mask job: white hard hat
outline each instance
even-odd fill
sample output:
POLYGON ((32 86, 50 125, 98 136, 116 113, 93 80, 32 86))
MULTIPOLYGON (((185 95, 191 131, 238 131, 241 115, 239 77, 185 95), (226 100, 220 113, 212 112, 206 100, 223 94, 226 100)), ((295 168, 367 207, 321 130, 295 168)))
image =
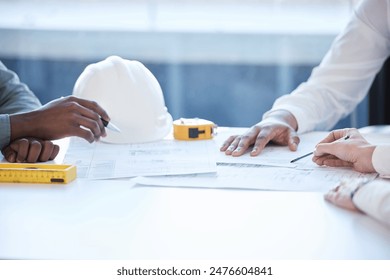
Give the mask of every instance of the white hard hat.
POLYGON ((172 118, 166 108, 162 91, 160 86, 157 80, 154 76, 142 63, 123 59, 117 56, 111 56, 97 63, 88 65, 76 82, 74 87, 73 94, 82 98, 96 101, 106 110, 114 124, 120 128, 121 132, 107 130, 107 137, 101 139, 103 141, 113 143, 134 143, 149 142, 159 140, 163 138, 171 131, 172 125, 172 118))

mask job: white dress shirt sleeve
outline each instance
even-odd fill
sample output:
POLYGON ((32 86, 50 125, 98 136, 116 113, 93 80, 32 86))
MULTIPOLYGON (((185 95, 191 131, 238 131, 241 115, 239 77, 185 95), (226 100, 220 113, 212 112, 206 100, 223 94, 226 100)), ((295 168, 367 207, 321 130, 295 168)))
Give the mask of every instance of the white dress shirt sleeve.
POLYGON ((390 180, 384 179, 380 179, 369 183, 360 188, 353 197, 353 201, 357 208, 358 208, 365 213, 382 222, 385 224, 390 226, 390 180))
POLYGON ((390 145, 378 145, 375 149, 372 156, 372 163, 374 168, 380 175, 382 177, 390 178, 390 145))
POLYGON ((344 31, 336 38, 331 47, 319 66, 314 69, 309 79, 290 94, 283 96, 276 100, 272 109, 264 114, 263 118, 275 110, 287 110, 294 115, 298 123, 298 132, 301 133, 313 130, 327 130, 332 128, 339 119, 349 114, 366 95, 373 80, 390 53, 390 40, 389 29, 390 0, 365 0, 356 9, 344 31))

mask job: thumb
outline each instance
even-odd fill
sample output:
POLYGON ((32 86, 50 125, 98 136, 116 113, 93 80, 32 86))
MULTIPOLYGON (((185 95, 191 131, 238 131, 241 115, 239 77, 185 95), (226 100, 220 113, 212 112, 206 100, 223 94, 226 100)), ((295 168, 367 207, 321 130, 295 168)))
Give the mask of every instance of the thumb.
POLYGON ((292 151, 296 151, 300 142, 300 139, 295 131, 291 131, 293 132, 290 132, 288 144, 290 150, 292 151))
POLYGON ((16 160, 16 152, 9 146, 5 148, 2 151, 3 154, 5 159, 9 162, 14 163, 16 160))

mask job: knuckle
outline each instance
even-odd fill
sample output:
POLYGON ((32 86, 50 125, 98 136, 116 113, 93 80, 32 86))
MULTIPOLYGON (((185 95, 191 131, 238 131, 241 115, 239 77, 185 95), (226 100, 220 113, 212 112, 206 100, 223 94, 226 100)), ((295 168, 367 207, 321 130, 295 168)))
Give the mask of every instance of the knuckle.
POLYGON ((93 112, 93 119, 96 121, 98 121, 100 118, 99 114, 95 112, 93 112))
POLYGON ((77 102, 77 98, 74 96, 70 95, 70 96, 65 97, 66 100, 72 102, 77 102))
POLYGON ((40 142, 36 140, 32 140, 30 144, 30 146, 35 148, 40 147, 41 147, 41 143, 40 142))
POLYGON ((24 145, 29 144, 29 143, 28 139, 24 138, 20 139, 18 141, 19 144, 24 145))
POLYGON ((79 107, 79 104, 75 101, 71 101, 67 103, 67 107, 71 110, 73 111, 77 111, 79 107))
POLYGON ((96 101, 92 100, 90 101, 89 101, 92 107, 95 108, 99 107, 98 103, 96 101))
POLYGON ((52 148, 53 145, 54 147, 54 144, 50 141, 44 141, 43 143, 43 147, 46 148, 52 148))

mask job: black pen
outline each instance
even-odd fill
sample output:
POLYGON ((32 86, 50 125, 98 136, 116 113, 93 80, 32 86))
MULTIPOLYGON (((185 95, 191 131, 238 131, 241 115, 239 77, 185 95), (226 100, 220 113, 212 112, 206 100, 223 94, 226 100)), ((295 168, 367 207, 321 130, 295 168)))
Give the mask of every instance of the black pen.
MULTIPOLYGON (((292 160, 291 159, 290 163, 293 163, 297 161, 313 154, 314 152, 315 151, 308 153, 292 160)), ((349 139, 351 137, 348 135, 335 141, 336 143, 336 141, 345 140, 349 139)))
POLYGON ((115 125, 113 123, 106 120, 102 118, 100 118, 103 123, 104 126, 108 129, 113 130, 111 131, 121 132, 121 130, 115 125))

